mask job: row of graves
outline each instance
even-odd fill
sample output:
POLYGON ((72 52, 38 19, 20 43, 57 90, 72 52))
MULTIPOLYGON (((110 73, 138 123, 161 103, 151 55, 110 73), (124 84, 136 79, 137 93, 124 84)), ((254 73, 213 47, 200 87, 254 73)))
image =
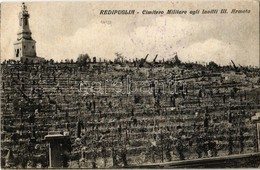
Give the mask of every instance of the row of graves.
POLYGON ((257 151, 257 140, 256 125, 251 121, 251 117, 260 110, 260 72, 259 68, 202 65, 194 63, 184 63, 172 64, 162 63, 144 64, 142 59, 139 63, 92 62, 82 65, 75 63, 58 63, 48 62, 35 64, 31 63, 16 63, 6 62, 1 65, 2 84, 1 105, 1 167, 12 167, 29 168, 39 167, 44 168, 50 166, 49 155, 49 144, 44 137, 54 131, 68 136, 67 141, 62 144, 62 166, 72 168, 90 168, 121 167, 144 164, 213 157, 220 157, 235 154, 253 153, 257 151))

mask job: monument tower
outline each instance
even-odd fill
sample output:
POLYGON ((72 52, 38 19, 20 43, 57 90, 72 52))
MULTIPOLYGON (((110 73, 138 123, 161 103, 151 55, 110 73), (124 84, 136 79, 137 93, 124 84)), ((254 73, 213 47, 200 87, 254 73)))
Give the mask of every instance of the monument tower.
POLYGON ((19 30, 17 34, 17 40, 14 44, 14 48, 15 58, 17 60, 21 60, 23 63, 25 60, 32 61, 36 61, 43 60, 43 58, 37 57, 36 52, 36 41, 32 39, 31 34, 32 34, 29 25, 29 18, 30 16, 27 10, 27 7, 24 2, 23 4, 22 2, 21 11, 19 14, 19 30))

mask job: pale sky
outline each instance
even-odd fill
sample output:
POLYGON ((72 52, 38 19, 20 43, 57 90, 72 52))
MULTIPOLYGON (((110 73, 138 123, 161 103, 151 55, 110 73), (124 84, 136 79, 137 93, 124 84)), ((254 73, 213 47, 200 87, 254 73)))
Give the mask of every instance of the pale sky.
MULTIPOLYGON (((207 62, 212 61, 226 66, 232 60, 236 63, 243 65, 259 65, 259 8, 257 0, 251 1, 229 1, 193 2, 189 1, 179 2, 26 2, 30 17, 29 21, 33 39, 37 42, 36 44, 37 56, 57 60, 72 59, 76 60, 79 54, 84 53, 88 53, 91 57, 95 56, 104 59, 114 59, 117 51, 127 58, 131 59, 145 57, 147 53, 151 61, 157 53, 159 60, 170 58, 176 51, 181 61, 194 61, 207 62), (200 12, 204 9, 208 10, 213 9, 228 9, 229 14, 225 14, 169 15, 142 15, 142 10, 162 10, 166 12, 168 9, 185 10, 189 13, 190 10, 200 9, 200 12), (140 14, 130 15, 100 15, 100 10, 122 10, 136 10, 140 14), (230 14, 232 9, 246 9, 250 10, 250 14, 230 14)), ((1 4, 1 60, 14 58, 13 44, 17 37, 17 33, 19 26, 18 19, 18 15, 20 11, 21 2, 15 3, 6 2, 1 4)))

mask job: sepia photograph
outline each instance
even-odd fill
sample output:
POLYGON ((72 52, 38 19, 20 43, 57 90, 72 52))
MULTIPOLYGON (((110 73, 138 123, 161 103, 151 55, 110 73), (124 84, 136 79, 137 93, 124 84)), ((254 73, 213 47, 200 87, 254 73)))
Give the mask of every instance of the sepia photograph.
POLYGON ((1 161, 0 168, 5 169, 125 169, 167 169, 260 168, 260 107, 259 0, 217 0, 181 1, 173 0, 171 1, 58 1, 5 1, 0 4, 1 73, 0 90, 1 145, 0 149, 1 161))

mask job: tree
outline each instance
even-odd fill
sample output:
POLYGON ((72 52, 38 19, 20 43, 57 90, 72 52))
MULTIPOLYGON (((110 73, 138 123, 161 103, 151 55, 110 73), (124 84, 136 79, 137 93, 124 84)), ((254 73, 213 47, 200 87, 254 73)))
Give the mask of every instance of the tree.
POLYGON ((50 64, 54 64, 54 60, 52 59, 50 59, 50 64))
POLYGON ((169 59, 168 62, 169 63, 172 65, 180 65, 181 63, 181 62, 178 57, 177 53, 175 53, 173 58, 169 59))
POLYGON ((182 64, 181 63, 181 61, 179 59, 177 53, 174 57, 173 62, 173 64, 178 65, 182 64))
POLYGON ((209 68, 213 70, 218 68, 218 66, 215 62, 211 61, 210 61, 208 65, 209 68))
POLYGON ((87 53, 85 54, 80 54, 78 58, 77 59, 77 63, 81 66, 86 66, 87 63, 90 62, 90 58, 88 54, 87 53))
POLYGON ((117 52, 115 53, 116 57, 114 60, 115 63, 123 63, 124 61, 124 56, 122 56, 122 54, 117 52))

